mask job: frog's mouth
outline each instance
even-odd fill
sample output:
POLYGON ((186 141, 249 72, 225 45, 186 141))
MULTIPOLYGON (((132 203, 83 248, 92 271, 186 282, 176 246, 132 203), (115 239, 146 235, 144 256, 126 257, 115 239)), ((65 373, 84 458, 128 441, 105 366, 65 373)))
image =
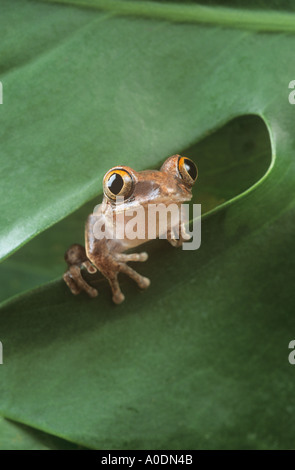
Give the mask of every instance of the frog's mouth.
POLYGON ((177 199, 183 201, 190 201, 192 198, 192 193, 191 188, 188 188, 182 185, 181 185, 179 194, 177 195, 177 199))
MULTIPOLYGON (((192 198, 192 194, 185 195, 181 194, 182 195, 175 196, 170 198, 169 201, 168 205, 171 204, 173 204, 180 205, 184 203, 188 203, 192 198)), ((167 199, 158 202, 163 202, 167 207, 167 199)))

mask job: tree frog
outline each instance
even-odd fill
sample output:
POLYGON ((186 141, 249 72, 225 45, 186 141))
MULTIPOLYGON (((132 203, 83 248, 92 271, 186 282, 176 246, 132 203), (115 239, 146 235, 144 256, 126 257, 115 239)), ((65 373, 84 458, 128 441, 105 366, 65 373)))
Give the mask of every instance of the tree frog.
MULTIPOLYGON (((106 277, 112 290, 112 298, 115 304, 121 303, 125 298, 119 286, 118 273, 125 273, 137 283, 140 288, 145 289, 150 285, 150 280, 138 273, 126 263, 131 262, 145 262, 149 256, 146 252, 125 254, 125 251, 140 245, 147 241, 148 237, 146 231, 142 238, 129 239, 125 236, 118 238, 103 237, 98 239, 95 235, 95 225, 98 221, 103 227, 107 225, 118 230, 117 223, 126 224, 130 217, 126 220, 118 217, 119 214, 130 214, 130 210, 136 210, 139 206, 143 207, 146 214, 149 204, 163 204, 167 206, 172 203, 179 205, 192 199, 192 187, 198 177, 198 171, 194 162, 188 158, 178 155, 174 155, 165 160, 159 171, 155 170, 146 170, 138 172, 127 166, 119 166, 111 168, 105 175, 103 179, 103 187, 104 197, 99 209, 88 217, 85 230, 85 248, 78 244, 72 244, 65 254, 65 259, 69 267, 62 277, 74 295, 84 291, 91 297, 96 297, 99 292, 85 281, 81 274, 81 269, 86 268, 89 273, 94 273, 98 270, 106 277)), ((190 238, 183 224, 177 220, 179 237, 176 238, 173 223, 171 220, 167 233, 167 240, 174 246, 180 246, 185 240, 190 238)), ((157 236, 159 236, 159 228, 157 227, 157 236)))

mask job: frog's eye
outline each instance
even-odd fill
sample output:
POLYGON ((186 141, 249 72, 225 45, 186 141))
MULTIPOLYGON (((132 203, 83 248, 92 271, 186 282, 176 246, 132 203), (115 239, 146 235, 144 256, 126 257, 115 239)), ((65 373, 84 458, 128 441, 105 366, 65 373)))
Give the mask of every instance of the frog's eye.
POLYGON ((116 200, 116 197, 121 197, 128 198, 131 194, 133 190, 133 179, 129 172, 124 169, 118 168, 113 170, 112 170, 107 173, 104 178, 103 184, 104 192, 107 197, 112 200, 116 200))
POLYGON ((188 185, 193 185, 196 180, 198 175, 198 171, 196 166, 194 162, 191 160, 185 157, 179 157, 178 164, 178 169, 181 176, 188 185))

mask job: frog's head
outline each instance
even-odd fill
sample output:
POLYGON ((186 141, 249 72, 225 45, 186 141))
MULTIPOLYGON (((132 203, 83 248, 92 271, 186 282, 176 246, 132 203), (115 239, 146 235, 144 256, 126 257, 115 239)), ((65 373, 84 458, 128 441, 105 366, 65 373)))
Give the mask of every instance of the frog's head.
POLYGON ((167 205, 171 203, 179 203, 190 200, 192 196, 191 189, 197 178, 198 171, 194 162, 188 158, 177 155, 173 155, 166 160, 159 171, 153 170, 146 170, 138 172, 127 166, 119 166, 111 168, 105 175, 103 181, 103 188, 106 201, 110 203, 114 209, 118 202, 124 202, 125 210, 140 205, 146 205, 149 203, 163 203, 167 205))

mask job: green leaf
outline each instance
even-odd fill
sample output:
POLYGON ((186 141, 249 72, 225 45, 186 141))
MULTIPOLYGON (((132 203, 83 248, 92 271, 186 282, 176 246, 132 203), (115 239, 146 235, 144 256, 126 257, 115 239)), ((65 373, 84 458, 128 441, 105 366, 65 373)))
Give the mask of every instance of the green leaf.
POLYGON ((0 450, 68 450, 83 449, 76 445, 62 440, 54 436, 49 435, 37 430, 21 424, 18 424, 0 417, 0 450))
MULTIPOLYGON (((19 4, 16 15, 15 3, 4 0, 0 24, 2 39, 0 69, 2 73, 3 101, 0 111, 1 154, 2 170, 6 173, 1 183, 2 197, 0 203, 0 258, 2 258, 97 194, 105 168, 119 162, 144 169, 147 162, 153 166, 158 164, 164 157, 193 142, 210 129, 214 128, 226 119, 225 109, 219 109, 222 99, 208 114, 206 124, 197 110, 202 99, 213 101, 217 85, 210 70, 212 84, 206 68, 198 67, 198 56, 193 61, 193 51, 188 50, 184 57, 177 57, 186 40, 195 46, 202 38, 203 30, 195 31, 195 26, 187 26, 185 35, 169 45, 175 26, 168 28, 166 23, 154 21, 114 18, 108 13, 75 9, 66 6, 42 4, 16 0, 19 4), (7 26, 9 22, 18 20, 24 42, 7 26), (193 86, 206 81, 207 92, 203 96, 202 87, 193 86), (166 44, 158 49, 160 36, 166 44), (112 51, 112 55, 105 54, 105 50, 112 51)), ((221 48, 231 42, 236 32, 228 31, 223 34, 221 48)), ((249 109, 239 108, 231 107, 231 116, 249 109)), ((209 47, 208 54, 214 51, 209 47)))
MULTIPOLYGON (((186 149, 200 166, 200 194, 196 183, 196 200, 209 210, 221 203, 202 223, 202 246, 195 253, 174 249, 162 240, 146 245, 151 259, 137 268, 153 282, 148 291, 139 292, 130 279, 121 278, 126 300, 120 307, 112 304, 108 283, 99 276, 92 282, 100 289, 97 299, 71 295, 62 281, 55 281, 3 304, 0 313, 0 339, 3 343, 4 363, 0 367, 0 411, 6 416, 78 444, 97 449, 294 448, 294 373, 288 361, 288 344, 294 337, 294 178, 294 109, 288 100, 288 84, 293 78, 294 36, 283 31, 295 31, 293 14, 231 10, 229 16, 214 8, 202 10, 196 5, 163 5, 153 2, 101 2, 95 4, 110 11, 24 2, 12 10, 7 1, 1 22, 7 24, 8 15, 15 15, 26 44, 22 44, 9 29, 7 43, 19 46, 13 62, 9 47, 3 62, 4 88, 1 158, 6 170, 1 187, 7 201, 1 208, 1 252, 4 256, 38 233, 61 219, 101 191, 101 177, 112 164, 127 164, 138 169, 157 166, 166 156, 186 149), (227 127, 211 133, 236 117, 250 114, 241 143, 227 127), (49 28, 34 29, 36 14, 49 28), (272 158, 269 166, 269 147, 263 121, 270 135, 272 158), (129 15, 122 16, 124 3, 129 15), (71 29, 64 18, 70 15, 71 29), (16 66, 23 53, 25 61, 16 66), (58 34, 52 34, 57 23, 58 34)), ((53 272, 54 262, 48 261, 47 277, 53 272)), ((80 230, 77 224, 73 236, 80 230)))
MULTIPOLYGON (((294 22, 292 17, 287 13, 283 11, 269 11, 257 10, 260 4, 256 4, 256 11, 250 11, 247 7, 251 2, 247 1, 243 8, 243 12, 239 9, 219 7, 212 8, 205 5, 200 5, 196 1, 194 5, 187 4, 183 5, 178 2, 170 3, 162 5, 159 1, 139 1, 137 4, 136 0, 44 0, 64 4, 76 5, 80 7, 108 11, 117 15, 126 15, 160 19, 178 23, 191 23, 210 24, 234 28, 261 31, 294 31, 294 22)), ((234 2, 228 0, 225 5, 230 5, 234 2)), ((289 10, 290 8, 289 1, 285 6, 289 10)))
MULTIPOLYGON (((265 174, 270 164, 271 149, 267 130, 262 120, 256 116, 244 116, 235 119, 219 130, 189 148, 184 149, 181 153, 197 161, 200 174, 198 181, 198 188, 193 198, 193 202, 201 202, 203 214, 211 211, 220 204, 230 200, 252 186, 265 174), (214 155, 214 167, 212 168, 212 155, 214 155)), ((87 203, 80 209, 52 227, 36 237, 7 259, 0 266, 0 281, 2 288, 0 294, 0 301, 60 277, 65 268, 63 254, 66 248, 72 244, 74 239, 77 243, 84 244, 84 227, 86 217, 101 200, 101 194, 98 197, 87 203)))

